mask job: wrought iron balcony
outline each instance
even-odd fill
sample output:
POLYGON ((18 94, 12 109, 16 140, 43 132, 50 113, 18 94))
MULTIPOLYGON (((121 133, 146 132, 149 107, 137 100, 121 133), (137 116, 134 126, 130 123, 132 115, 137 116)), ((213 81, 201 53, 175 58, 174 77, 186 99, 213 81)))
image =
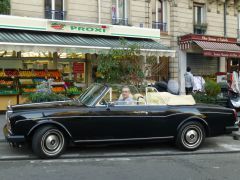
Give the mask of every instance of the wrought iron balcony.
POLYGON ((66 11, 62 11, 50 10, 45 10, 45 18, 48 19, 63 20, 67 19, 66 18, 66 11))
POLYGON ((121 25, 128 26, 128 18, 112 18, 112 24, 115 25, 121 25))
POLYGON ((155 29, 159 29, 163 32, 167 32, 168 31, 167 28, 167 23, 163 22, 157 22, 153 21, 152 24, 152 28, 155 29))

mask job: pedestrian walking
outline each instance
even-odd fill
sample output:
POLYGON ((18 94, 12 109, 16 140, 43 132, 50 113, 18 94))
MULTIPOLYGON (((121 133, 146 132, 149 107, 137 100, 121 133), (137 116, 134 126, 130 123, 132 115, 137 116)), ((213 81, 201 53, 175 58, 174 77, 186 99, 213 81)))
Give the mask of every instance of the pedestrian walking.
POLYGON ((186 70, 188 71, 184 74, 185 80, 185 87, 186 93, 187 95, 192 93, 194 85, 194 81, 193 74, 191 72, 191 68, 189 67, 188 66, 186 70))

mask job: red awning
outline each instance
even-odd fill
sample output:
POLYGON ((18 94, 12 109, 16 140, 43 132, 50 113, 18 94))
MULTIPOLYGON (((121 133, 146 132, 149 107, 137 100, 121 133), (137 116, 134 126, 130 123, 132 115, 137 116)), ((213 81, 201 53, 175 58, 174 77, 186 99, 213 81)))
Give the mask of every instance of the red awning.
POLYGON ((240 46, 234 43, 222 43, 218 42, 200 41, 195 41, 197 40, 193 41, 195 43, 204 50, 203 51, 204 56, 221 57, 232 57, 239 58, 240 56, 240 46))

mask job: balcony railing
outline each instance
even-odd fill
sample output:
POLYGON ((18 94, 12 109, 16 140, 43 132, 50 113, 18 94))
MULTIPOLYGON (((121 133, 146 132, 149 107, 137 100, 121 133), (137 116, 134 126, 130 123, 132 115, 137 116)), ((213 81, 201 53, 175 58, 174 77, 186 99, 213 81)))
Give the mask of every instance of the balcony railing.
POLYGON ((45 10, 45 18, 48 19, 63 20, 67 19, 66 18, 66 11, 62 11, 50 10, 45 10))
POLYGON ((128 24, 128 18, 112 18, 112 24, 115 25, 122 25, 127 26, 128 24))
POLYGON ((159 29, 163 32, 167 32, 168 31, 167 28, 167 23, 163 22, 157 22, 153 21, 152 24, 152 28, 155 29, 159 29))
POLYGON ((200 24, 195 24, 193 25, 194 33, 195 34, 205 34, 207 30, 208 24, 206 23, 202 23, 200 24))

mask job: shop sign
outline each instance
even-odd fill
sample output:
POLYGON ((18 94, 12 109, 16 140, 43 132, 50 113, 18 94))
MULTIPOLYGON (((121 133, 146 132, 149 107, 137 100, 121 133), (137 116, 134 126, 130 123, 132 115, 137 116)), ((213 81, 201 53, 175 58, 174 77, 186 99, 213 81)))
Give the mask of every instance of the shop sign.
POLYGON ((73 65, 73 72, 75 81, 78 82, 85 83, 85 63, 83 62, 74 62, 73 65))
POLYGON ((109 27, 105 25, 98 25, 75 23, 59 22, 55 22, 49 21, 48 29, 49 31, 53 31, 73 33, 91 34, 97 34, 95 35, 101 34, 101 35, 105 34, 106 35, 109 31, 109 27))
MULTIPOLYGON (((113 25, 109 25, 93 23, 88 23, 73 21, 65 21, 55 20, 43 19, 23 17, 13 16, 8 16, 0 15, 0 28, 11 29, 32 30, 53 32, 76 33, 80 34, 101 35, 123 37, 145 38, 152 39, 160 39, 160 29, 143 28, 137 27, 131 26, 133 27, 125 26, 113 25)), ((116 19, 117 13, 117 7, 113 5, 112 12, 112 17, 116 19)))
POLYGON ((237 41, 237 39, 235 38, 229 38, 214 36, 199 35, 193 34, 189 34, 184 36, 183 35, 180 39, 180 42, 191 41, 191 40, 204 41, 212 42, 227 43, 236 43, 237 41))
POLYGON ((217 57, 227 57, 236 58, 240 58, 240 52, 226 52, 212 51, 205 51, 203 52, 204 56, 217 57))

